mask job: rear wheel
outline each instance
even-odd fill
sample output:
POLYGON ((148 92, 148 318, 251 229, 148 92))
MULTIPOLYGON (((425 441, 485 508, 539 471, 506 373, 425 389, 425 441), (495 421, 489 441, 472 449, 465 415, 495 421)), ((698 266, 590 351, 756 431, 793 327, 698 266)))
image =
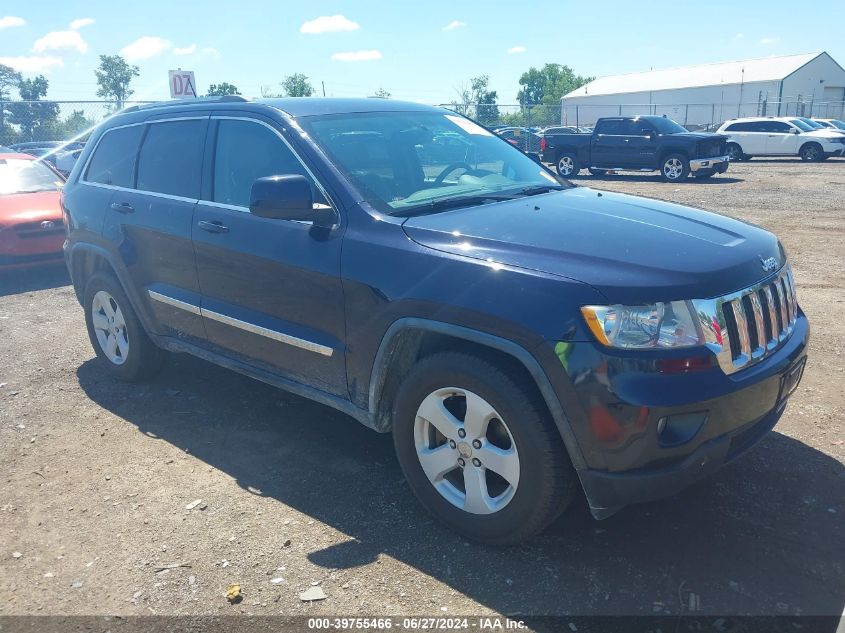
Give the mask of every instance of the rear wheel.
POLYGON ((806 143, 800 150, 799 155, 802 160, 808 162, 816 162, 821 161, 824 157, 824 152, 821 146, 817 143, 806 143))
POLYGON ((105 272, 97 272, 87 282, 84 295, 85 318, 89 336, 94 350, 104 367, 113 375, 126 381, 138 381, 152 376, 161 368, 164 352, 152 342, 144 330, 120 284, 112 275, 105 272))
POLYGON ((680 154, 672 154, 665 157, 661 165, 661 174, 663 179, 668 182, 676 182, 685 180, 689 174, 689 163, 686 157, 680 154))
POLYGON ((578 163, 577 157, 572 153, 565 153, 558 157, 556 165, 557 173, 563 177, 569 177, 577 175, 580 170, 580 166, 578 163))
POLYGON ((396 397, 394 412, 393 435, 398 460, 414 493, 432 514, 452 529, 470 538, 490 543, 511 543, 523 540, 539 532, 552 522, 569 504, 575 492, 575 475, 558 432, 534 394, 530 383, 517 381, 486 360, 465 354, 449 352, 432 355, 419 362, 406 377, 396 397))

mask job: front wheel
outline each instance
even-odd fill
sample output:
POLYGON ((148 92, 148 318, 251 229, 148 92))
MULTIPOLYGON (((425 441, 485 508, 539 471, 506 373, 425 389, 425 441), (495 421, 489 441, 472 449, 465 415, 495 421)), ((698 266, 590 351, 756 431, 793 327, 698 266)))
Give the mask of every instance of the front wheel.
POLYGON ((685 180, 690 172, 689 163, 685 156, 678 154, 671 154, 663 159, 661 166, 661 174, 663 179, 668 182, 677 182, 685 180))
POLYGON ((816 162, 821 161, 824 157, 824 153, 822 147, 817 143, 806 143, 801 149, 799 154, 801 159, 806 162, 816 162))
POLYGON ((577 157, 572 153, 563 153, 558 159, 556 166, 557 174, 564 178, 577 175, 580 170, 580 166, 578 163, 577 157))
POLYGON ((394 405, 393 436, 398 460, 411 488, 422 503, 435 517, 457 532, 475 540, 501 544, 521 541, 539 532, 551 523, 570 503, 575 491, 575 475, 557 430, 534 393, 530 382, 517 380, 486 360, 461 353, 447 352, 426 357, 411 370, 400 387, 394 405))
POLYGON ((705 179, 710 178, 716 174, 715 170, 699 170, 698 172, 694 172, 692 176, 696 179, 705 179))
POLYGON ((741 147, 736 143, 728 143, 726 148, 728 157, 729 160, 733 162, 744 160, 745 155, 743 152, 741 147))
POLYGON ((83 301, 87 328, 90 340, 95 352, 105 368, 114 376, 127 381, 138 381, 151 377, 160 369, 163 359, 163 351, 154 344, 144 330, 131 304, 117 279, 106 272, 97 272, 87 281, 83 301))

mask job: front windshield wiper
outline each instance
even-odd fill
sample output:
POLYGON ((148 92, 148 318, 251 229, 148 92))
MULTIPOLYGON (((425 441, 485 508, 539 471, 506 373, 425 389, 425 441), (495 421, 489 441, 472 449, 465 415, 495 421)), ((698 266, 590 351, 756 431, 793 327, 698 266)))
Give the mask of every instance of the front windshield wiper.
POLYGON ((452 208, 472 206, 484 204, 490 202, 495 202, 515 199, 513 195, 489 194, 479 194, 473 195, 442 198, 391 213, 390 215, 406 217, 413 217, 418 215, 422 215, 452 208))
POLYGON ((539 195, 553 191, 558 191, 566 189, 566 187, 559 185, 537 185, 535 186, 529 186, 518 190, 518 195, 527 196, 539 195))

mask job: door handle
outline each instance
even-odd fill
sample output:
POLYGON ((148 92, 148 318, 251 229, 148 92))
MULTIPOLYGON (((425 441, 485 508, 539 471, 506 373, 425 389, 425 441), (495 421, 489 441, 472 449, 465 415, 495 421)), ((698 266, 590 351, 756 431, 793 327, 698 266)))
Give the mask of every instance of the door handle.
POLYGON ((222 222, 216 220, 212 221, 200 220, 197 225, 201 229, 213 233, 227 233, 229 230, 229 228, 221 223, 222 222))
POLYGON ((126 202, 118 203, 115 202, 110 205, 111 209, 118 212, 123 213, 132 213, 136 210, 131 204, 126 202))

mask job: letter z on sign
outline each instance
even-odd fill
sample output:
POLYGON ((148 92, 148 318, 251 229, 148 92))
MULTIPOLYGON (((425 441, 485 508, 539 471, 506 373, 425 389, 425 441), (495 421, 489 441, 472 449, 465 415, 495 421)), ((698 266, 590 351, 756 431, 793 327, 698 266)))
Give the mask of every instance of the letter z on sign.
POLYGON ((197 98, 195 86, 194 71, 173 70, 169 70, 169 76, 170 94, 171 98, 179 99, 188 98, 197 98))

